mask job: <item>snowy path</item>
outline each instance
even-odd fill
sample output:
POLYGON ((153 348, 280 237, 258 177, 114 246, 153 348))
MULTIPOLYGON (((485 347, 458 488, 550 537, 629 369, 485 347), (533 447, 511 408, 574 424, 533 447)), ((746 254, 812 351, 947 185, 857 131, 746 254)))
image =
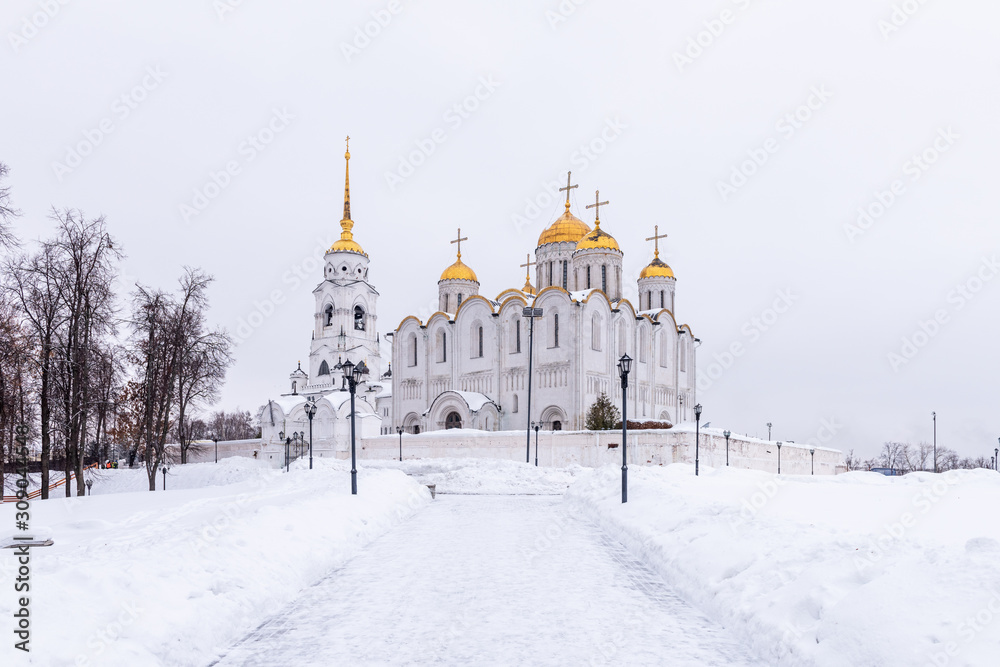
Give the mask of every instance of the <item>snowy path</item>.
POLYGON ((670 592, 658 577, 588 522, 568 517, 559 498, 512 496, 441 496, 427 509, 372 544, 349 563, 304 592, 296 604, 282 610, 232 648, 217 666, 438 664, 443 665, 758 665, 722 630, 670 592))

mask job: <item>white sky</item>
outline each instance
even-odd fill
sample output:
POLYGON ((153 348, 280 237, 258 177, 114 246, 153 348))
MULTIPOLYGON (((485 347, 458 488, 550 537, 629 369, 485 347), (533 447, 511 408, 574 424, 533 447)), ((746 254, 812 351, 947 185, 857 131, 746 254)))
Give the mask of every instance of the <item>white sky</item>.
POLYGON ((344 135, 352 135, 352 207, 356 237, 372 258, 371 278, 380 292, 379 331, 390 332, 406 314, 429 312, 440 273, 453 259, 455 228, 469 236, 462 257, 477 271, 486 297, 523 284, 522 264, 542 228, 560 213, 561 202, 542 197, 543 212, 519 227, 514 221, 542 191, 541 183, 574 171, 576 213, 589 223, 595 188, 612 204, 602 211, 603 227, 620 241, 633 276, 651 259, 653 226, 669 234, 661 253, 678 274, 677 316, 703 340, 698 363, 707 373, 716 354, 742 342, 745 352, 698 396, 712 425, 763 436, 772 421, 775 438, 803 442, 820 434, 824 418, 839 425, 831 445, 873 455, 884 440, 930 440, 932 409, 939 414, 939 442, 969 455, 991 454, 998 441, 999 279, 990 280, 962 308, 952 292, 1000 250, 997 215, 1000 7, 984 0, 927 1, 898 30, 884 37, 878 22, 891 20, 894 2, 875 0, 810 3, 770 0, 662 4, 589 0, 553 27, 560 2, 349 2, 235 0, 222 18, 212 0, 147 3, 69 0, 43 21, 41 0, 6 0, 0 10, 2 86, 0 159, 9 165, 23 238, 48 234, 50 205, 104 214, 128 253, 127 276, 147 284, 172 286, 186 263, 215 274, 212 317, 233 331, 276 289, 283 301, 238 349, 222 405, 254 410, 270 395, 287 390, 287 374, 307 355, 318 267, 303 282, 288 278, 340 232, 344 135), (179 209, 232 159, 241 170, 205 210, 185 223, 179 209), (725 203, 716 185, 771 138, 778 151, 725 203), (447 138, 412 176, 391 190, 385 175, 439 127, 447 138), (843 229, 898 178, 906 187, 886 213, 851 243, 843 229), (909 362, 894 370, 888 357, 940 309, 948 320, 909 362), (681 72, 673 57, 726 9, 734 20, 681 72), (61 180, 53 167, 107 117, 114 129, 61 180), (948 128, 959 137, 915 182, 904 166, 948 128), (276 108, 294 117, 252 161, 240 145, 269 124, 276 108), (831 95, 793 135, 775 124, 808 100, 815 86, 831 95), (388 25, 348 62, 343 49, 373 16, 397 8, 388 25), (795 304, 756 340, 747 335, 783 290, 795 295, 795 304), (445 115, 486 78, 499 84, 466 119, 445 115), (593 161, 577 153, 614 120, 625 126, 593 161), (145 79, 134 110, 117 101, 145 79))

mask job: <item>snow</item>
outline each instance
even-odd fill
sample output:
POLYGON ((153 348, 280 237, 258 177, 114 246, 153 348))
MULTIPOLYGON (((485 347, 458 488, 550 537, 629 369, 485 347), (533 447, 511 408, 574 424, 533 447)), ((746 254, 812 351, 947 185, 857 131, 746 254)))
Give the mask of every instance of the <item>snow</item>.
POLYGON ((536 467, 526 463, 502 460, 480 459, 452 459, 405 460, 401 463, 397 461, 366 460, 361 463, 366 467, 401 470, 423 484, 435 484, 437 494, 494 495, 562 495, 583 471, 583 467, 559 468, 536 467))
POLYGON ((418 515, 366 549, 364 554, 300 595, 297 600, 244 639, 219 662, 217 667, 243 667, 285 665, 608 665, 734 666, 756 664, 729 634, 661 586, 656 575, 603 536, 593 524, 568 515, 557 497, 443 496, 418 515))
POLYGON ((996 521, 984 520, 984 511, 1000 505, 1000 475, 987 471, 959 471, 936 475, 919 473, 893 479, 872 473, 852 473, 835 477, 787 477, 737 469, 706 470, 696 479, 691 466, 678 464, 664 468, 629 468, 629 503, 620 504, 620 470, 610 468, 583 474, 566 499, 575 510, 592 518, 642 560, 653 566, 680 595, 732 630, 772 665, 993 665, 1000 646, 1000 529, 996 521))
POLYGON ((488 397, 480 393, 463 391, 454 391, 459 395, 460 395, 467 404, 472 412, 478 412, 485 404, 492 402, 488 397))
MULTIPOLYGON (((398 471, 364 469, 359 472, 359 496, 351 497, 348 467, 342 462, 320 459, 312 472, 302 460, 288 474, 265 469, 250 459, 230 459, 220 462, 172 467, 167 492, 128 492, 145 486, 143 470, 104 471, 92 497, 36 501, 31 506, 32 525, 46 526, 56 545, 31 550, 31 592, 32 634, 29 661, 7 641, 0 653, 2 664, 134 666, 207 664, 213 656, 293 599, 298 592, 346 562, 362 548, 430 502, 429 491, 398 471)), ((0 616, 10 619, 16 603, 12 585, 0 598, 0 616)), ((14 578, 13 558, 0 560, 0 579, 9 582, 14 578)), ((0 526, 14 526, 14 504, 0 508, 0 526)))

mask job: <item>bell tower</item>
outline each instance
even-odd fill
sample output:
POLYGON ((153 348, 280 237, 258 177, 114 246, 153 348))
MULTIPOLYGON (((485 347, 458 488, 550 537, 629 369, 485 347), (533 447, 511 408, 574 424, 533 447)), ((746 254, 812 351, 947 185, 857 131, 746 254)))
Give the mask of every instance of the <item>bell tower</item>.
POLYGON ((316 305, 314 329, 310 352, 308 392, 329 391, 340 387, 341 379, 333 367, 340 361, 349 360, 356 364, 364 361, 370 370, 369 381, 377 381, 382 372, 376 310, 378 292, 369 281, 369 256, 354 239, 350 200, 349 165, 349 137, 345 155, 346 165, 343 217, 340 222, 341 236, 324 255, 324 279, 313 291, 316 305))

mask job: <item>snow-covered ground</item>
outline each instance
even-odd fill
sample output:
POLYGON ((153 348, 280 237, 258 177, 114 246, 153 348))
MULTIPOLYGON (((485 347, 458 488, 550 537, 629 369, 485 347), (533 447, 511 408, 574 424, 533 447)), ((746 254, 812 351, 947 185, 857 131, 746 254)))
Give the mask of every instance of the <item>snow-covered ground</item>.
POLYGON ((366 460, 360 464, 363 468, 398 469, 413 477, 423 484, 434 484, 438 494, 489 495, 562 495, 585 469, 579 466, 564 468, 537 467, 519 462, 485 459, 426 459, 402 461, 366 460))
POLYGON ((570 491, 565 502, 592 519, 643 561, 655 568, 682 596, 751 644, 769 664, 839 666, 996 665, 1000 644, 1000 475, 986 470, 887 478, 873 473, 852 473, 836 477, 783 477, 751 471, 702 469, 702 477, 694 478, 692 466, 676 465, 664 468, 629 468, 629 503, 620 504, 620 470, 608 468, 584 476, 570 491))
MULTIPOLYGON (((227 459, 217 464, 176 465, 168 476, 167 491, 148 492, 144 470, 104 471, 90 498, 54 499, 32 503, 32 525, 54 538, 55 546, 31 549, 30 596, 32 628, 30 657, 14 649, 8 620, 0 665, 201 665, 295 597, 296 593, 347 561, 363 547, 430 502, 428 490, 398 471, 365 469, 359 473, 359 495, 352 498, 346 465, 322 459, 311 472, 300 461, 289 474, 264 468, 246 459, 227 459)), ((13 551, 5 551, 0 566, 4 594, 0 594, 0 618, 11 619, 15 607, 13 551)), ((7 503, 0 511, 0 534, 13 530, 15 506, 7 503)))
MULTIPOLYGON (((514 598, 531 595, 531 619, 560 618, 562 634, 576 659, 591 655, 600 664, 628 654, 638 664, 677 663, 753 661, 790 666, 994 665, 1000 650, 1000 493, 1000 475, 984 470, 889 478, 867 472, 827 477, 795 477, 732 469, 706 469, 695 479, 692 466, 630 467, 629 504, 620 503, 620 469, 556 469, 485 459, 359 462, 359 497, 350 497, 349 463, 317 458, 313 472, 300 460, 288 474, 246 459, 172 467, 165 491, 148 492, 145 470, 101 471, 90 497, 33 502, 31 522, 56 544, 31 551, 32 654, 24 657, 7 642, 0 651, 0 664, 69 665, 206 665, 222 654, 233 665, 251 648, 232 649, 240 638, 266 646, 265 620, 298 627, 294 601, 307 598, 346 633, 367 632, 365 624, 343 625, 344 614, 399 614, 399 625, 381 623, 385 633, 345 634, 341 638, 391 662, 421 661, 412 651, 444 640, 473 662, 504 662, 477 651, 478 636, 487 648, 514 598), (695 641, 681 653, 662 628, 615 628, 596 613, 604 605, 629 607, 622 585, 655 601, 643 614, 680 617, 695 641), (434 575, 479 604, 472 630, 434 575), (423 484, 434 484, 443 496, 432 513, 421 512, 431 500, 423 484), (331 573, 341 566, 372 585, 350 584, 331 573), (429 573, 427 582, 413 581, 418 561, 429 573), (498 580, 517 593, 490 595, 498 580), (434 638, 437 614, 450 636, 434 638), (640 651, 615 648, 649 639, 640 651), (327 608, 323 599, 353 591, 327 608), (465 579, 458 562, 473 563, 465 579), (577 594, 588 604, 567 607, 577 594), (351 595, 368 605, 354 609, 351 595), (494 496, 528 496, 500 502, 494 496)), ((14 559, 0 551, 0 617, 12 618, 14 559)), ((530 645, 551 635, 517 632, 517 651, 541 657, 530 645)), ((15 507, 0 508, 0 537, 13 529, 15 507)))

